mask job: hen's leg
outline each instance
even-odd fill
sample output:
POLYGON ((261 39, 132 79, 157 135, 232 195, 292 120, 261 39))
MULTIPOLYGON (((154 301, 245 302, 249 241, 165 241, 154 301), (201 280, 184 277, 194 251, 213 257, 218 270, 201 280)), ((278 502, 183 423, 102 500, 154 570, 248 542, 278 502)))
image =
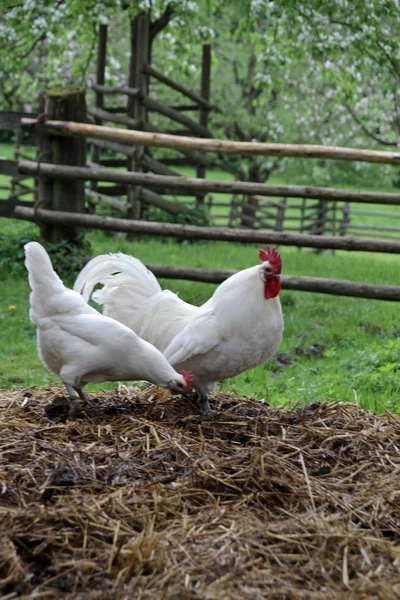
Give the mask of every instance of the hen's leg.
POLYGON ((211 408, 210 406, 208 397, 205 395, 201 395, 200 398, 200 408, 202 413, 207 414, 212 413, 211 408))
POLYGON ((80 398, 83 402, 85 405, 87 402, 87 398, 85 394, 84 393, 81 388, 79 388, 75 387, 74 389, 78 394, 80 398))

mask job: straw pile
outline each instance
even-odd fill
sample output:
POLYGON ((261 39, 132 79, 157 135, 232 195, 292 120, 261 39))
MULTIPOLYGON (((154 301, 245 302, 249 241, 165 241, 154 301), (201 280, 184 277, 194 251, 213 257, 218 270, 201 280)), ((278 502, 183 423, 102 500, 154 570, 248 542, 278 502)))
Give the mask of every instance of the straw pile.
POLYGON ((319 599, 400 599, 400 426, 398 418, 388 413, 378 417, 351 404, 317 404, 288 411, 272 408, 255 400, 222 393, 215 395, 213 418, 201 419, 193 402, 169 397, 167 393, 153 387, 144 392, 123 388, 91 398, 94 407, 79 419, 63 422, 62 403, 52 407, 59 418, 50 420, 43 408, 64 392, 51 388, 4 392, 1 397, 0 564, 0 591, 3 599, 54 598, 98 600, 141 599, 319 599))

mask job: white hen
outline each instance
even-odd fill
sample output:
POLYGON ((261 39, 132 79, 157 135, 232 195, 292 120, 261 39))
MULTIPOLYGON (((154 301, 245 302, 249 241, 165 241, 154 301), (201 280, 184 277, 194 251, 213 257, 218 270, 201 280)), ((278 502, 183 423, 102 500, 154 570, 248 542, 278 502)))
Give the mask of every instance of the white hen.
POLYGON ((104 306, 103 313, 121 322, 158 348, 175 368, 184 368, 190 370, 194 377, 193 383, 200 395, 205 410, 209 409, 207 394, 216 382, 236 375, 266 362, 278 348, 282 340, 283 324, 281 305, 278 297, 280 290, 281 259, 276 249, 260 251, 259 257, 264 263, 239 272, 222 283, 207 302, 199 308, 187 303, 169 290, 162 291, 157 279, 138 259, 120 253, 99 256, 91 260, 80 273, 73 288, 84 295, 85 300, 89 299, 96 284, 103 284, 103 288, 93 293, 93 299, 104 306))
POLYGON ((86 303, 80 294, 65 287, 58 275, 54 272, 49 256, 43 247, 37 242, 31 242, 25 245, 26 265, 32 290, 30 297, 30 319, 37 327, 37 339, 40 358, 47 367, 51 371, 65 383, 71 400, 75 400, 74 390, 85 400, 82 388, 85 384, 121 380, 146 380, 154 384, 168 388, 175 394, 189 391, 191 383, 191 375, 187 373, 178 374, 171 366, 161 352, 152 345, 138 337, 131 329, 111 318, 102 315, 86 303))

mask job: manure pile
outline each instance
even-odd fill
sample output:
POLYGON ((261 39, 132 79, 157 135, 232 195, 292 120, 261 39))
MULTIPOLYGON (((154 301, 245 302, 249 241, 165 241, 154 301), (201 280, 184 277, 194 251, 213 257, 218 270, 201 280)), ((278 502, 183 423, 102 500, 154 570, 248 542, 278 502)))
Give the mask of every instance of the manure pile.
POLYGON ((124 388, 91 397, 92 407, 82 418, 62 423, 62 401, 51 408, 52 420, 45 415, 45 406, 64 394, 60 387, 8 391, 1 394, 0 563, 0 594, 3 600, 48 599, 54 598, 91 600, 172 599, 236 600, 241 599, 400 599, 400 424, 397 416, 387 414, 376 416, 350 404, 317 404, 289 411, 273 408, 254 400, 224 393, 214 395, 214 416, 203 420, 190 400, 170 398, 165 391, 152 387, 142 393, 124 388))

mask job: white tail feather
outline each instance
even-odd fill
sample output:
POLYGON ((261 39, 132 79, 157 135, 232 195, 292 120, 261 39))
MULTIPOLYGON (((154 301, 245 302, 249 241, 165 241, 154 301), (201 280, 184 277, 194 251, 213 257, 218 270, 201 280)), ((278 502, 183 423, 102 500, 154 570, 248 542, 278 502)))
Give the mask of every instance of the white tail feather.
MULTIPOLYGON (((81 294, 86 301, 88 301, 96 284, 110 285, 112 286, 128 282, 137 284, 139 294, 141 298, 148 298, 161 290, 159 283, 155 277, 143 264, 140 260, 122 253, 100 255, 91 260, 83 269, 78 276, 74 284, 73 289, 81 294)), ((105 289, 95 295, 93 299, 100 304, 104 303, 104 295, 105 289)))

